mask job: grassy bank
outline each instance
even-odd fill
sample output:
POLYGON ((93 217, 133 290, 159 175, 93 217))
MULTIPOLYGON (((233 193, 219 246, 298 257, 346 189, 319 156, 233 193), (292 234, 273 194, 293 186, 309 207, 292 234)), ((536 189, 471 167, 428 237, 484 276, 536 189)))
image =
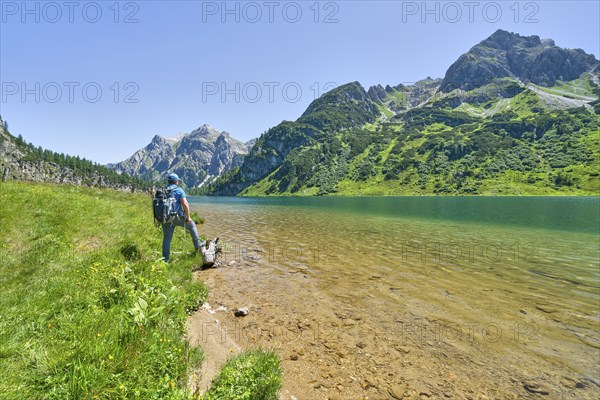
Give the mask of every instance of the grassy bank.
MULTIPOLYGON (((0 283, 2 295, 0 299, 0 390, 3 399, 187 399, 192 397, 186 387, 189 372, 201 362, 202 352, 183 341, 187 316, 206 299, 206 286, 192 280, 191 268, 194 262, 188 237, 178 230, 171 249, 182 252, 169 266, 160 261, 161 231, 151 223, 149 197, 106 190, 40 184, 0 183, 0 239, 0 283)), ((265 360, 270 353, 262 353, 260 359, 265 360)), ((275 359, 268 365, 279 368, 275 359)))
POLYGON ((275 400, 281 385, 281 378, 282 372, 278 356, 273 352, 258 350, 253 350, 241 354, 232 358, 225 364, 220 372, 214 380, 211 388, 200 400, 223 400, 227 399, 246 400, 275 400))

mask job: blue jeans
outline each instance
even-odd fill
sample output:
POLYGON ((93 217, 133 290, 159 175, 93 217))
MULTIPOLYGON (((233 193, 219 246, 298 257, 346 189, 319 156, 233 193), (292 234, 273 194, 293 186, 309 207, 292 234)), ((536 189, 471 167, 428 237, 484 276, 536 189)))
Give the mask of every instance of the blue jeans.
POLYGON ((200 247, 200 243, 199 236, 197 230, 196 225, 192 219, 189 224, 185 224, 185 217, 177 217, 171 223, 167 223, 162 225, 163 233, 162 254, 165 262, 169 262, 170 256, 170 247, 174 231, 176 226, 184 227, 189 230, 193 243, 195 249, 198 250, 200 247))

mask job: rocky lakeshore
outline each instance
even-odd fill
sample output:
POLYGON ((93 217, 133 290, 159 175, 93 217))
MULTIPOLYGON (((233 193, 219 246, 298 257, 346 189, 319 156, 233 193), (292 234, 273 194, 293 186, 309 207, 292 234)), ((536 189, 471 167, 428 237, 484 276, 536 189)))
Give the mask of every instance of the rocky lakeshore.
MULTIPOLYGON (((467 288, 458 286, 441 290, 432 286, 432 302, 428 304, 410 298, 411 285, 390 285, 382 274, 357 274, 349 271, 335 274, 302 267, 292 270, 272 270, 263 260, 249 258, 225 262, 221 268, 196 272, 196 278, 205 282, 209 289, 208 305, 190 318, 188 326, 189 338, 206 352, 205 364, 217 364, 238 351, 257 347, 274 349, 283 360, 284 384, 280 394, 281 399, 510 399, 560 398, 565 399, 596 399, 600 389, 600 382, 592 376, 574 370, 560 359, 561 348, 557 346, 544 354, 548 339, 539 335, 540 328, 547 332, 549 316, 560 323, 567 316, 548 305, 514 310, 514 315, 504 321, 457 322, 452 316, 441 317, 438 302, 461 302, 461 291, 467 288), (247 306, 249 315, 236 318, 235 309, 247 306)), ((218 365, 214 365, 197 372, 190 384, 195 387, 207 386, 218 365)), ((493 298, 501 291, 484 286, 477 289, 477 296, 493 298)), ((589 354, 598 353, 597 343, 588 343, 589 354)), ((506 312, 506 305, 498 304, 495 309, 500 316, 506 312)))

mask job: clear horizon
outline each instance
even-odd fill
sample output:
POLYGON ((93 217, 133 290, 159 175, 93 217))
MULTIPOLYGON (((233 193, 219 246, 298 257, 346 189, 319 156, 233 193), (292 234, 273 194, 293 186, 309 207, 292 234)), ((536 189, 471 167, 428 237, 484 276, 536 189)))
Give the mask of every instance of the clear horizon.
POLYGON ((363 86, 408 84, 429 77, 442 79, 448 67, 462 54, 499 29, 554 40, 559 47, 580 48, 600 59, 600 3, 595 1, 491 2, 393 2, 389 1, 257 2, 214 1, 30 2, 0 1, 0 115, 8 122, 11 133, 50 150, 82 157, 103 164, 122 161, 147 144, 156 134, 171 137, 206 124, 246 142, 284 120, 297 120, 313 99, 335 86, 358 80, 363 86))

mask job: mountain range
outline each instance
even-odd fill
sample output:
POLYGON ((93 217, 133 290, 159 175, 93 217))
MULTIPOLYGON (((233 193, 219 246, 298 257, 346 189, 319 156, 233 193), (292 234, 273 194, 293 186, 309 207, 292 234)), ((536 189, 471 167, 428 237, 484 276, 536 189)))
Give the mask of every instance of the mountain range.
POLYGON ((366 90, 357 81, 337 87, 314 101, 296 121, 284 121, 261 135, 242 162, 205 187, 202 193, 216 195, 320 195, 332 193, 354 195, 451 194, 598 194, 599 187, 600 144, 599 63, 594 56, 579 49, 562 49, 551 40, 499 30, 472 48, 449 67, 443 79, 425 79, 412 85, 374 86, 366 90))
POLYGON ((200 187, 210 182, 223 173, 242 164, 243 158, 252 146, 254 141, 243 143, 233 138, 226 132, 220 132, 206 124, 188 134, 180 134, 171 138, 156 135, 148 145, 134 153, 131 157, 121 162, 108 165, 118 172, 152 181, 163 181, 168 173, 173 172, 177 173, 184 183, 190 187, 200 187))
POLYGON ((154 182, 163 182, 167 173, 175 171, 195 194, 224 195, 307 195, 506 194, 514 195, 537 194, 549 195, 564 194, 587 195, 600 194, 600 62, 580 49, 561 49, 551 40, 499 30, 456 59, 441 79, 427 78, 410 85, 376 85, 366 89, 358 81, 342 85, 314 100, 297 120, 281 122, 252 141, 243 143, 207 125, 188 133, 169 138, 156 135, 149 144, 124 161, 104 167, 89 161, 48 151, 11 135, 0 119, 0 165, 4 178, 71 183, 122 188, 143 188, 154 182))

